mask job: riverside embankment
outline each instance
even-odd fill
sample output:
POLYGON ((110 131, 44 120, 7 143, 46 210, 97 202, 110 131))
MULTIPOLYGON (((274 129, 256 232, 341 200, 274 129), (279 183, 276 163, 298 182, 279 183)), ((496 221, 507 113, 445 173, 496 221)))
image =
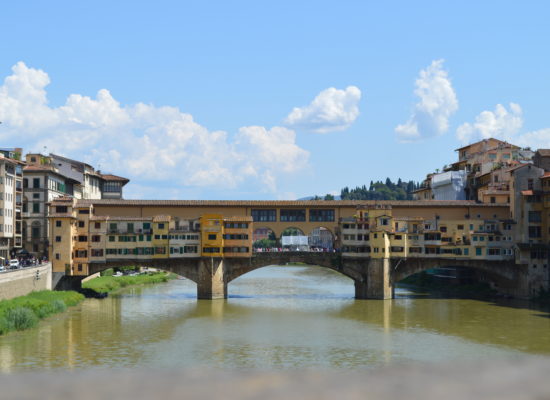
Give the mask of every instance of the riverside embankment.
POLYGON ((7 270, 0 273, 0 300, 4 300, 26 295, 34 291, 47 290, 52 290, 52 267, 50 262, 36 266, 23 268, 15 270, 7 270))

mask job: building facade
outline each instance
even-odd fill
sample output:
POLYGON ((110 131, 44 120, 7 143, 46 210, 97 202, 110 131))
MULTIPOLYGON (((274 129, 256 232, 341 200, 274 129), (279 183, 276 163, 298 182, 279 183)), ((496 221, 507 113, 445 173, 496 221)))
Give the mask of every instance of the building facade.
POLYGON ((22 149, 0 149, 0 251, 1 263, 7 259, 15 257, 17 252, 22 248, 22 216, 23 194, 23 183, 22 179, 23 172, 21 158, 22 149))

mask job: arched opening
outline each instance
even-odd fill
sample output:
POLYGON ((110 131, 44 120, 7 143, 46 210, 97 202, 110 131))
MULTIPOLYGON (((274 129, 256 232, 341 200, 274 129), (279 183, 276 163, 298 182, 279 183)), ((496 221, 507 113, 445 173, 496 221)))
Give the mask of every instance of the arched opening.
POLYGON ((309 240, 308 238, 301 229, 294 227, 288 227, 282 232, 280 241, 281 245, 283 251, 309 251, 309 240))
POLYGON ((266 227, 259 227, 254 230, 253 235, 253 249, 260 252, 267 251, 272 251, 277 248, 279 248, 279 243, 275 234, 270 228, 266 227))
POLYGON ((267 305, 271 307, 282 308, 288 307, 288 299, 311 300, 324 300, 328 301, 342 299, 349 300, 355 298, 355 291, 354 280, 340 271, 324 266, 298 263, 285 265, 266 265, 247 272, 230 281, 228 285, 228 299, 247 298, 246 305, 255 305, 248 300, 251 298, 259 300, 264 299, 270 299, 267 305))
POLYGON ((334 247, 334 237, 332 233, 329 229, 323 227, 319 227, 312 230, 308 236, 308 239, 310 251, 333 251, 334 247))
POLYGON ((495 295, 501 291, 508 291, 507 289, 513 288, 513 282, 493 272, 470 267, 462 266, 443 265, 422 270, 405 276, 396 283, 396 295, 408 292, 422 292, 429 295, 442 296, 477 298, 490 297, 495 295))

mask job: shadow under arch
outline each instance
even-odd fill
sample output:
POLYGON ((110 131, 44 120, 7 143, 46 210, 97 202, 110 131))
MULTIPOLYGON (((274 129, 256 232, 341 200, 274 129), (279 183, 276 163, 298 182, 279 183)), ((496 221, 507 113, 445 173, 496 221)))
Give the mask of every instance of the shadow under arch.
POLYGON ((438 259, 417 259, 409 258, 407 259, 399 259, 394 262, 394 266, 391 275, 391 282, 395 287, 395 284, 412 275, 432 269, 439 268, 450 268, 455 267, 469 269, 476 272, 482 280, 490 282, 500 290, 512 292, 517 288, 517 283, 521 278, 516 265, 512 262, 477 260, 446 259, 442 258, 438 259))

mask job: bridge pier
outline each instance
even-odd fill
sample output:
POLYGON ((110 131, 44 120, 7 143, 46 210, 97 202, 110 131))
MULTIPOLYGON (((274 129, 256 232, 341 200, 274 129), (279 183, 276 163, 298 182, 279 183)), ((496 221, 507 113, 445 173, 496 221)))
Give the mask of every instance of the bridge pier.
POLYGON ((361 280, 355 280, 355 299, 392 299, 394 295, 394 292, 390 277, 391 271, 391 263, 389 258, 370 258, 366 266, 366 276, 363 276, 361 280))
POLYGON ((199 263, 198 271, 197 290, 197 298, 210 300, 219 299, 227 299, 227 284, 225 271, 224 258, 217 258, 211 257, 209 258, 202 258, 199 263))

